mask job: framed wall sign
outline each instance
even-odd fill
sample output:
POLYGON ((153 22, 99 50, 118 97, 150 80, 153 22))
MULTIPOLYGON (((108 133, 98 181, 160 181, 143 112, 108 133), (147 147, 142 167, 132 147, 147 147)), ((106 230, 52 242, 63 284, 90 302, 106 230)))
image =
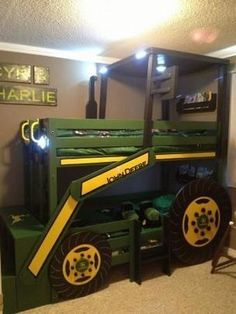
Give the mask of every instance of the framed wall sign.
POLYGON ((0 103, 3 104, 22 104, 37 105, 56 106, 57 104, 57 90, 55 89, 43 87, 39 87, 23 86, 0 85, 0 103))
POLYGON ((32 67, 29 65, 21 65, 6 63, 0 63, 0 81, 5 82, 12 82, 31 83, 32 81, 32 67))
POLYGON ((49 84, 49 68, 40 66, 33 66, 33 80, 34 84, 38 84, 47 85, 49 84))

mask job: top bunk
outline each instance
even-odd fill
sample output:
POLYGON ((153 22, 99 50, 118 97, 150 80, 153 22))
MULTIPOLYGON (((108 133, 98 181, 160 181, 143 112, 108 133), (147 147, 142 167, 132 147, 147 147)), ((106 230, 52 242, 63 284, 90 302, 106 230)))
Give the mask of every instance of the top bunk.
MULTIPOLYGON (((42 119, 37 122, 33 122, 35 130, 36 137, 42 139, 47 139, 48 145, 44 142, 40 141, 40 149, 37 144, 38 151, 46 153, 49 157, 59 167, 95 164, 101 164, 120 161, 127 157, 144 149, 143 141, 144 133, 144 120, 118 120, 86 119, 82 120, 74 119, 63 119, 51 118, 49 119, 42 119)), ((208 158, 212 158, 216 157, 216 149, 217 135, 215 122, 183 122, 163 121, 154 121, 152 131, 150 148, 154 151, 156 160, 161 161, 185 159, 208 158)))
MULTIPOLYGON (((31 137, 39 139, 44 136, 50 143, 45 149, 52 160, 57 160, 57 166, 64 166, 86 164, 97 164, 118 161, 144 148, 152 148, 155 152, 157 160, 164 160, 200 158, 223 158, 227 150, 227 127, 228 110, 226 82, 228 61, 211 57, 155 48, 149 48, 144 51, 142 55, 133 55, 108 66, 107 73, 100 75, 100 99, 97 116, 93 116, 95 112, 94 108, 86 113, 86 119, 42 119, 36 122, 31 120, 28 125, 30 130, 31 137), (143 119, 125 119, 119 120, 107 119, 107 107, 109 80, 113 80, 117 76, 141 78, 144 85, 143 94, 143 119), (209 72, 212 83, 209 85, 209 72), (160 108, 156 115, 156 107, 160 108)), ((123 96, 120 92, 121 101, 123 96)))

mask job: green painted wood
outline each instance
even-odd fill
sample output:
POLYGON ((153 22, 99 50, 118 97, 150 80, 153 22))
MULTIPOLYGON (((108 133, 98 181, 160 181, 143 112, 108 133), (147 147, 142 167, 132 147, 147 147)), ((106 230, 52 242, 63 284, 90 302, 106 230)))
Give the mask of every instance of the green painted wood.
POLYGON ((18 275, 24 265, 26 256, 29 256, 37 243, 38 243, 39 238, 42 233, 42 232, 37 236, 29 236, 21 239, 15 240, 14 241, 14 245, 13 250, 14 248, 15 266, 15 271, 16 275, 18 275))
POLYGON ((130 221, 128 220, 119 220, 117 221, 111 222, 98 224, 94 225, 87 226, 75 228, 71 228, 70 230, 70 234, 73 233, 82 232, 86 232, 105 233, 111 233, 120 231, 121 230, 125 230, 124 235, 128 232, 130 221))
POLYGON ((1 208, 0 211, 1 220, 3 220, 5 225, 12 237, 12 238, 16 240, 25 239, 32 237, 39 237, 44 229, 44 226, 38 222, 38 220, 33 217, 28 210, 19 207, 13 208, 15 207, 11 208, 1 208), (20 221, 17 220, 20 219, 20 221))
POLYGON ((129 263, 130 259, 130 255, 128 251, 127 253, 125 253, 117 255, 113 255, 112 258, 112 266, 119 265, 127 263, 129 263))
POLYGON ((201 129, 206 130, 216 130, 217 128, 217 124, 216 122, 208 121, 207 122, 203 121, 165 121, 161 120, 163 121, 154 121, 153 125, 154 129, 161 129, 165 130, 169 129, 184 130, 192 130, 197 129, 197 130, 201 129))
POLYGON ((140 239, 141 245, 145 244, 148 240, 152 239, 153 240, 157 240, 160 245, 162 244, 163 232, 163 228, 161 227, 155 227, 157 228, 152 228, 142 229, 141 236, 140 234, 140 239))
POLYGON ((129 277, 131 282, 136 281, 139 285, 141 282, 141 257, 140 244, 140 240, 141 222, 137 220, 132 220, 130 224, 130 254, 129 273, 129 277))
POLYGON ((188 145, 207 144, 215 144, 216 142, 216 136, 195 136, 187 137, 181 136, 183 137, 176 136, 172 135, 174 136, 168 135, 170 136, 162 136, 154 137, 152 142, 154 146, 161 146, 180 145, 188 145))
POLYGON ((86 137, 84 138, 80 138, 76 137, 70 138, 60 138, 56 137, 55 142, 56 147, 61 148, 73 148, 82 147, 86 148, 99 147, 106 147, 137 146, 142 146, 142 137, 115 137, 95 138, 97 137, 91 138, 86 137))
MULTIPOLYGON (((44 230, 44 226, 37 221, 28 211, 23 208, 8 208, 2 209, 0 211, 1 220, 5 222, 4 223, 7 232, 6 236, 9 242, 9 245, 6 250, 10 250, 12 256, 6 256, 6 258, 10 258, 14 257, 12 261, 13 265, 11 272, 16 275, 20 273, 21 270, 24 265, 26 257, 29 256, 38 241, 40 236, 44 230), (22 220, 17 221, 21 218, 22 220)), ((4 252, 1 254, 8 254, 8 252, 4 252)), ((11 264, 9 261, 8 263, 10 266, 11 264)))
POLYGON ((114 250, 122 248, 127 247, 129 246, 130 236, 128 235, 126 236, 116 238, 112 238, 108 239, 110 245, 112 250, 114 250))
MULTIPOLYGON (((130 137, 122 138, 118 137, 106 138, 81 138, 79 139, 75 137, 73 138, 59 138, 55 139, 55 145, 60 148, 79 148, 110 147, 124 147, 137 146, 141 148, 142 144, 142 137, 130 137)), ((189 136, 187 137, 175 135, 162 135, 160 136, 154 136, 152 139, 152 145, 156 146, 161 145, 161 146, 176 145, 184 145, 207 144, 216 144, 216 136, 189 136)))
MULTIPOLYGON (((84 120, 74 119, 48 119, 48 121, 43 120, 44 125, 49 128, 49 133, 52 132, 57 136, 57 130, 90 130, 116 130, 125 129, 129 130, 136 129, 144 129, 144 122, 141 120, 100 120, 88 119, 84 120)), ((166 121, 162 120, 160 121, 153 121, 153 127, 157 129, 161 129, 166 130, 166 129, 189 130, 199 129, 212 130, 216 130, 217 126, 217 122, 207 121, 166 121)))
POLYGON ((37 285, 36 283, 32 281, 31 284, 24 284, 21 280, 20 276, 16 279, 17 301, 18 299, 17 306, 17 312, 22 311, 40 306, 51 303, 51 289, 50 284, 48 278, 48 272, 46 271, 41 277, 41 279, 37 281, 37 285))
POLYGON ((2 274, 2 282, 3 302, 3 314, 9 314, 16 313, 18 312, 17 307, 17 297, 16 284, 16 280, 15 276, 6 275, 2 274))
POLYGON ((49 120, 44 122, 50 125, 50 130, 55 132, 57 128, 58 129, 80 129, 78 130, 85 129, 99 129, 103 130, 110 129, 142 129, 144 124, 144 120, 119 120, 89 119, 55 119, 46 119, 49 120))
POLYGON ((48 211, 47 215, 48 221, 56 209, 56 207, 59 201, 57 198, 57 186, 58 184, 57 179, 57 175, 56 154, 56 148, 57 150, 55 139, 56 139, 56 135, 54 129, 54 123, 55 125, 54 119, 48 119, 46 122, 48 128, 47 130, 50 146, 50 148, 46 157, 47 169, 48 170, 47 175, 47 179, 48 201, 48 211))
MULTIPOLYGON (((57 158, 57 148, 77 148, 110 147, 117 147, 121 146, 126 147, 133 146, 141 148, 143 143, 143 137, 124 137, 102 138, 99 139, 95 138, 57 138, 57 130, 62 129, 100 129, 104 130, 109 129, 144 129, 144 121, 140 120, 105 120, 85 119, 81 120, 75 119, 57 119, 52 118, 39 121, 45 129, 50 142, 50 148, 47 155, 47 174, 49 202, 48 207, 48 213, 44 214, 43 222, 46 222, 52 215, 55 210, 58 203, 57 194, 57 167, 61 167, 60 162, 57 158)), ((159 145, 163 146, 172 145, 185 145, 208 144, 215 144, 216 141, 214 137, 203 137, 188 138, 168 135, 166 136, 158 136, 152 138, 152 145, 159 145)), ((216 122, 185 122, 163 121, 154 121, 154 128, 164 129, 177 129, 186 130, 195 128, 200 129, 216 129, 216 122)))

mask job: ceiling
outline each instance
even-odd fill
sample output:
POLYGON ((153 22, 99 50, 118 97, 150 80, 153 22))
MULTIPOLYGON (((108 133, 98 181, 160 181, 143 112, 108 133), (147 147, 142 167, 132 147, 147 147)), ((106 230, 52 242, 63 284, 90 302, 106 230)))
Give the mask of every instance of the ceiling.
MULTIPOLYGON (((22 47, 33 46, 35 50, 40 49, 63 52, 70 52, 75 55, 83 53, 89 55, 107 57, 111 61, 115 58, 122 58, 132 54, 139 49, 150 47, 156 47, 204 54, 208 54, 229 47, 236 48, 236 0, 148 0, 142 1, 122 0, 12 0, 0 0, 0 19, 1 23, 0 44, 0 50, 7 50, 7 47, 17 47, 20 52, 22 47)), ((231 55, 236 54, 233 48, 231 55)))

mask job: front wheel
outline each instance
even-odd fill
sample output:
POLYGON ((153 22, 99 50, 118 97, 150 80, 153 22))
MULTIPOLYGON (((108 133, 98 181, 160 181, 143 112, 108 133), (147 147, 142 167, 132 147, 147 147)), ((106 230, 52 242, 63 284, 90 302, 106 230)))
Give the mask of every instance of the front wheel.
POLYGON ((107 279, 111 265, 111 250, 108 242, 102 235, 86 232, 87 233, 73 234, 71 235, 64 240, 57 250, 53 258, 49 268, 49 276, 52 287, 54 288, 61 299, 67 299, 79 297, 92 293, 96 291, 103 286, 107 279))
POLYGON ((170 235, 172 250, 173 252, 179 260, 189 265, 201 263, 212 258, 214 252, 229 223, 232 213, 230 199, 224 188, 220 186, 214 181, 210 179, 199 179, 186 184, 177 195, 170 212, 170 235))

